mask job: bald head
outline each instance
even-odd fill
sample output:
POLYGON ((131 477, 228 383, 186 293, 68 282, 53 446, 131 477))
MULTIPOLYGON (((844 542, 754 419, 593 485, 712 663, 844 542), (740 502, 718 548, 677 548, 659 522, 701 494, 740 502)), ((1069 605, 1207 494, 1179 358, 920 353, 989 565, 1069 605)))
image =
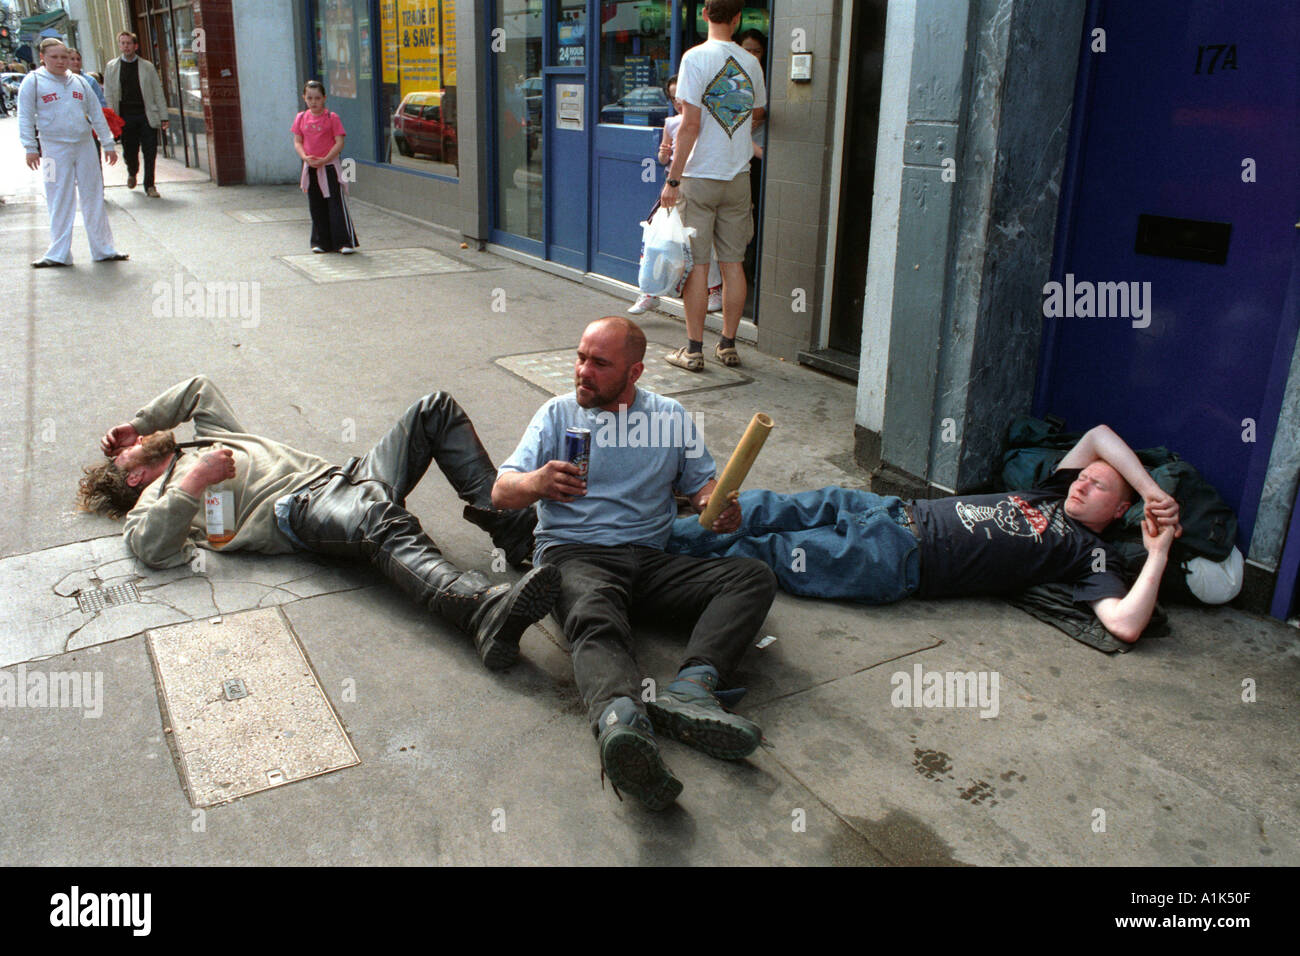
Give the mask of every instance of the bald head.
POLYGON ((634 322, 619 316, 606 316, 587 325, 579 344, 575 369, 575 395, 579 405, 585 408, 597 407, 613 411, 622 405, 629 405, 635 400, 635 384, 642 372, 647 340, 643 332, 634 322))
MULTIPOLYGON (((590 323, 584 333, 584 337, 594 330, 598 330, 603 336, 621 335, 622 350, 629 366, 643 361, 647 343, 646 337, 642 329, 634 322, 622 316, 606 316, 590 323)), ((607 337, 605 341, 613 341, 607 337)))

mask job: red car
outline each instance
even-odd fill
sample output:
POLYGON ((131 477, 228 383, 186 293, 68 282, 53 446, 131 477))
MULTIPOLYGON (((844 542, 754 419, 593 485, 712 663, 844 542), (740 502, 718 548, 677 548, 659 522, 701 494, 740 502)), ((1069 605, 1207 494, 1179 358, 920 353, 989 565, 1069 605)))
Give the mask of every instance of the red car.
POLYGON ((393 137, 398 150, 404 156, 423 155, 454 165, 457 161, 457 138, 454 115, 444 118, 443 109, 447 90, 424 92, 412 92, 405 96, 393 117, 393 137))

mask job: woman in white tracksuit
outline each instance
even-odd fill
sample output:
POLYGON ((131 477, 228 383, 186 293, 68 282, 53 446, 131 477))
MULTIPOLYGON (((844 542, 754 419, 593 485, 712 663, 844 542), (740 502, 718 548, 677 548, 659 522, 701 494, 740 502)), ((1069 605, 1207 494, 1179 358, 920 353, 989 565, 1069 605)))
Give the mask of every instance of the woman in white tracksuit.
POLYGON ((36 268, 70 265, 70 248, 78 193, 92 256, 97 261, 114 261, 128 258, 116 250, 104 206, 102 170, 91 134, 92 124, 111 165, 117 161, 113 138, 94 93, 85 79, 69 72, 69 53, 64 45, 51 37, 41 43, 43 66, 24 78, 18 93, 20 138, 30 168, 42 170, 51 227, 51 242, 43 258, 32 263, 36 268))

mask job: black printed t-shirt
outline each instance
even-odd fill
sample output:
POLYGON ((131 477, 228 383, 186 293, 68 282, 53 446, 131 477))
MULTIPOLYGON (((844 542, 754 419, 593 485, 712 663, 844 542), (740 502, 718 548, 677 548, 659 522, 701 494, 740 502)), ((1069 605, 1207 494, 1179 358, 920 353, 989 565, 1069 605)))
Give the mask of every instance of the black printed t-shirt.
POLYGON ((1107 597, 1123 597, 1128 589, 1120 570, 1123 566, 1121 557, 1090 530, 1066 515, 1064 507, 1070 485, 1081 469, 1059 469, 1038 489, 989 495, 960 496, 912 502, 913 514, 920 533, 920 597, 937 597, 1011 594, 1040 583, 1073 584, 1075 602, 1088 602, 1107 597))

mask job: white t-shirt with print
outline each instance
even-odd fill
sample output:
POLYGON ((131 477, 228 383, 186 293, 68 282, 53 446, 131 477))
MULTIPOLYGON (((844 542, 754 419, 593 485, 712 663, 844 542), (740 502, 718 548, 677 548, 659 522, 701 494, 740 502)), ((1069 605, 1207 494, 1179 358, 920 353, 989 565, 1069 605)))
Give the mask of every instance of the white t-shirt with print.
POLYGON ((708 40, 687 51, 683 56, 679 67, 677 93, 681 100, 701 109, 700 134, 683 170, 683 176, 729 181, 748 168, 752 155, 752 111, 766 105, 766 92, 759 60, 736 44, 728 41, 708 40))

